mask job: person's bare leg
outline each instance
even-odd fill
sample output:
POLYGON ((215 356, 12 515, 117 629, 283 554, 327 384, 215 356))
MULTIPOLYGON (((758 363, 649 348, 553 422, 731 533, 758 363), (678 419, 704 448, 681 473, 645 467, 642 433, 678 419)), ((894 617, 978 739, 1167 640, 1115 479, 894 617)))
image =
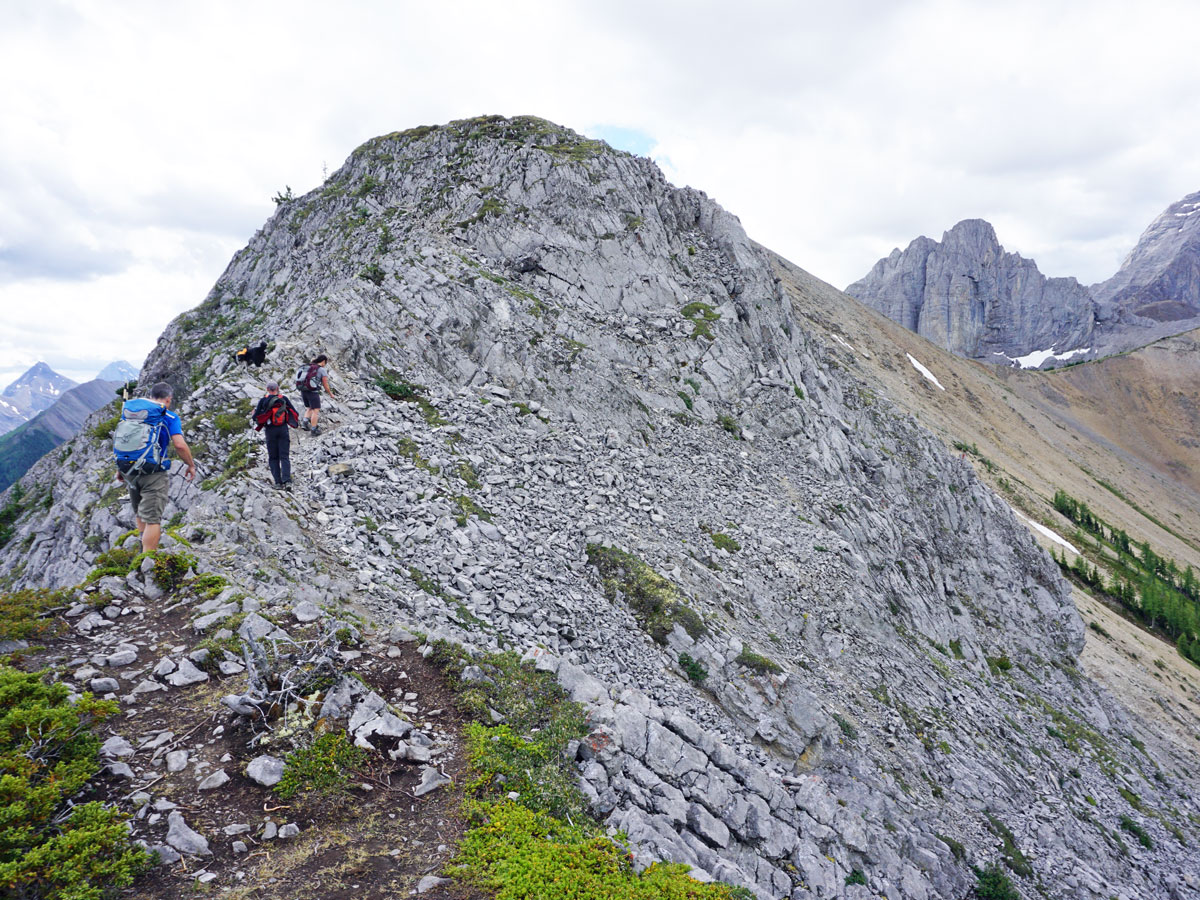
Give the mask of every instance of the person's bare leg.
POLYGON ((156 551, 161 537, 161 525, 157 523, 141 523, 139 519, 139 524, 143 526, 141 530, 141 540, 143 552, 149 553, 156 551))

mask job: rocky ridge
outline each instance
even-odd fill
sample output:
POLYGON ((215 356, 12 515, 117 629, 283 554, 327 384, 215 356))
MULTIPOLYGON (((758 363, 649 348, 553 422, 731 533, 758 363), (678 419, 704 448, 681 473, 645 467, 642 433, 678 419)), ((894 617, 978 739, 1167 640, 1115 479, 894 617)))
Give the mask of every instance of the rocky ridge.
MULTIPOLYGON (((533 119, 483 119, 389 135, 363 145, 321 189, 286 203, 235 259, 199 311, 172 322, 143 370, 142 381, 174 381, 190 438, 202 451, 203 485, 173 479, 171 509, 198 537, 194 552, 253 596, 288 605, 351 597, 378 618, 481 648, 518 647, 588 705, 595 735, 579 747, 580 772, 596 813, 630 834, 640 860, 674 859, 767 896, 959 896, 974 882, 968 866, 1007 852, 1027 894, 1038 886, 1056 896, 1182 897, 1198 876, 1176 834, 1196 833, 1187 764, 1150 739, 1137 750, 1131 718, 1074 667, 1083 629, 1055 567, 1001 502, 890 402, 837 367, 823 347, 799 328, 769 262, 732 217, 696 191, 672 188, 653 165, 533 119), (249 439, 223 423, 260 392, 226 351, 268 322, 280 338, 262 375, 287 379, 297 359, 318 347, 333 356, 339 398, 328 433, 297 448, 297 494, 274 496, 250 480, 263 475, 249 439), (676 617, 649 629, 620 576, 602 580, 595 564, 605 546, 632 553, 670 583, 676 617), (1116 821, 1132 813, 1154 837, 1153 850, 1121 842, 1116 821), (696 685, 679 665, 684 651, 708 671, 696 685), (865 872, 866 887, 845 884, 854 869, 865 872)), ((0 565, 11 584, 73 585, 130 523, 101 443, 80 436, 65 463, 43 460, 23 480, 32 498, 0 565)))

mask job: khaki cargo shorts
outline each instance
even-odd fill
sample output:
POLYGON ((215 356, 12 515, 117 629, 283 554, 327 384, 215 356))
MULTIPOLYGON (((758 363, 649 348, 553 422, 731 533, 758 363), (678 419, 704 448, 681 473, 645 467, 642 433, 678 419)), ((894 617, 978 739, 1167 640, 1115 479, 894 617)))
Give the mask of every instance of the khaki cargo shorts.
POLYGON ((157 471, 136 476, 132 480, 125 475, 134 514, 147 524, 160 524, 168 499, 169 471, 157 471))

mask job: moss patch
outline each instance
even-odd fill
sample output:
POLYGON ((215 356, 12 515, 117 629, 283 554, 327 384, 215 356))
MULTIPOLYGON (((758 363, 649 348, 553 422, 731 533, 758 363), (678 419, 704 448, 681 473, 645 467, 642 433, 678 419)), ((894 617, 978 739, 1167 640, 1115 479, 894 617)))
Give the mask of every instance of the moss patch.
POLYGON ((660 575, 631 553, 612 547, 590 544, 587 548, 588 562, 598 570, 606 597, 614 601, 619 593, 629 605, 642 626, 657 642, 664 644, 667 636, 677 623, 695 640, 709 633, 698 613, 689 606, 686 597, 672 582, 660 575))

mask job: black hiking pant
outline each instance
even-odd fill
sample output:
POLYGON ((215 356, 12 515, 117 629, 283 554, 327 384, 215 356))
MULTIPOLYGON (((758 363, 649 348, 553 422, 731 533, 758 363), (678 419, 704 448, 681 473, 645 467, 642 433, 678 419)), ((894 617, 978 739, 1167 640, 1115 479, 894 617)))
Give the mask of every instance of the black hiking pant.
POLYGON ((283 484, 291 481, 290 457, 290 444, 289 427, 285 425, 275 426, 267 425, 264 429, 270 471, 276 484, 283 484))

